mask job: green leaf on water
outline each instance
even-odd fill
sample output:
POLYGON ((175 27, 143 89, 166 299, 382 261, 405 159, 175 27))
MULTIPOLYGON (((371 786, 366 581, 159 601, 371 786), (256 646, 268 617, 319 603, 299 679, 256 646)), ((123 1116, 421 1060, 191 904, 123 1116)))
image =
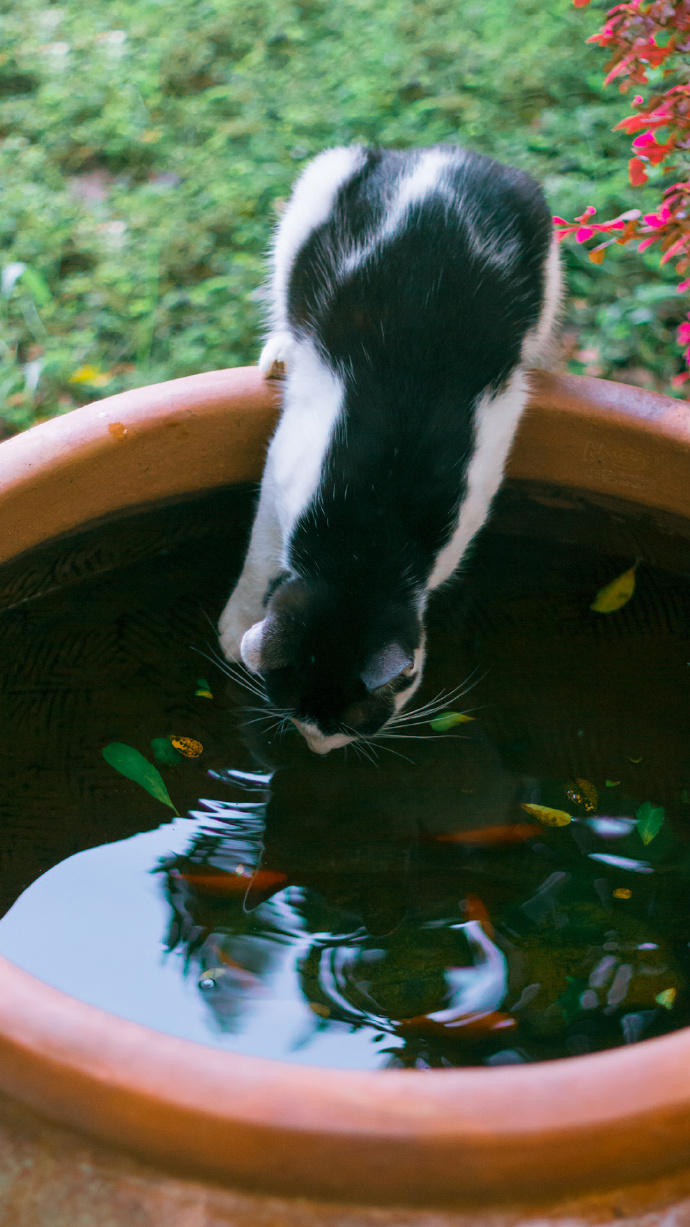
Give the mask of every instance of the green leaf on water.
POLYGON ((435 731, 444 732, 459 724, 473 721, 474 718, 466 714, 449 711, 442 713, 430 721, 430 727, 435 731))
POLYGON ((177 766, 183 761, 183 757, 173 745, 168 737, 158 737, 151 740, 151 745, 156 762, 165 766, 177 766))
POLYGON ((636 810, 637 829, 644 844, 648 844, 655 838, 664 822, 665 818, 665 807, 653 807, 650 802, 645 802, 636 810))
POLYGON ((136 749, 123 743, 113 742, 101 750, 107 763, 126 777, 137 783, 156 799, 170 808, 180 817, 170 797, 162 777, 157 769, 136 749))

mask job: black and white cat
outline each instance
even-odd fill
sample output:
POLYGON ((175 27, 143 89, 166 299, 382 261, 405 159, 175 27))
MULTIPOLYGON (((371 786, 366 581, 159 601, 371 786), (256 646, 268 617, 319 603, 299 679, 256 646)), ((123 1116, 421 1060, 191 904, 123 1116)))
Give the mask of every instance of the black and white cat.
POLYGON ((282 416, 269 448, 247 559, 218 626, 223 652, 260 674, 271 704, 293 719, 314 752, 323 753, 376 731, 408 700, 421 680, 425 647, 424 616, 430 592, 452 575, 489 511, 528 393, 527 367, 544 364, 561 293, 559 265, 549 212, 540 188, 528 175, 452 145, 403 152, 351 146, 327 150, 306 166, 281 217, 273 250, 271 331, 259 365, 268 374, 278 361, 286 365, 282 416))

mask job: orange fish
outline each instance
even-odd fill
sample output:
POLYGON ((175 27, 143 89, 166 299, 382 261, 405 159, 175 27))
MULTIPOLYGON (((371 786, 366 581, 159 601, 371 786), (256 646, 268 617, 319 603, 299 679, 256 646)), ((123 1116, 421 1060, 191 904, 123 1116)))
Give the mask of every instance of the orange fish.
POLYGON ((489 938, 494 937, 494 928, 491 922, 488 911, 482 900, 476 895, 469 894, 465 897, 464 904, 464 910, 468 921, 478 921, 484 931, 489 938))
POLYGON ((402 1034, 416 1034, 434 1038, 450 1038, 456 1035, 460 1038, 478 1038, 496 1031, 509 1030, 518 1026, 517 1021, 510 1015, 497 1010, 460 1016, 456 1019, 441 1022, 428 1015, 417 1016, 399 1021, 395 1029, 402 1034))
POLYGON ((287 876, 277 871, 267 870, 260 870, 252 876, 249 872, 225 872, 218 870, 214 872, 180 873, 180 876, 200 894, 211 896, 234 896, 243 895, 251 887, 261 891, 284 885, 287 881, 287 876))
POLYGON ((536 824, 517 824, 490 826, 468 831, 460 831, 446 834, 430 835, 433 841, 461 844, 495 846, 520 842, 541 834, 541 827, 536 824))

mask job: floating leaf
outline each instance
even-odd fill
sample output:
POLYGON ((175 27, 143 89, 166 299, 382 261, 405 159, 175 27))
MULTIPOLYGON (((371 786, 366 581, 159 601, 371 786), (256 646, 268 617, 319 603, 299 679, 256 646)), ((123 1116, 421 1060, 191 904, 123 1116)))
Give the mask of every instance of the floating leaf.
POLYGON ((562 810, 536 804, 528 803, 521 803, 521 809, 537 819, 546 826, 557 827, 562 827, 569 824, 572 820, 572 816, 568 813, 562 810))
POLYGON ((430 727, 435 731, 444 732, 459 724, 473 721, 474 718, 463 713, 451 712, 442 713, 430 721, 430 727))
POLYGON ((151 739, 151 745, 156 762, 165 766, 176 766, 183 761, 182 757, 178 751, 174 748, 169 738, 165 737, 160 737, 151 739))
POLYGON ((577 778, 566 786, 566 794, 571 801, 582 807, 589 813, 594 812, 598 804, 598 792, 596 788, 589 780, 581 778, 577 778))
POLYGON ((637 824, 637 829, 644 844, 648 844, 655 838, 664 822, 665 816, 664 807, 654 807, 648 802, 644 802, 636 812, 637 824))
POLYGON ((609 788, 616 787, 620 785, 621 781, 612 780, 607 778, 605 781, 605 786, 609 788))
POLYGON ((203 746, 200 742, 190 738, 171 735, 169 739, 173 747, 182 755, 189 758, 197 758, 203 753, 203 746))
POLYGON ((623 899, 630 899, 632 896, 632 891, 628 888, 617 888, 613 890, 612 894, 614 898, 623 899))
POLYGON ((113 742, 103 749, 102 754, 108 764, 125 776, 138 784, 157 800, 169 807, 179 816, 178 812, 172 802, 162 777, 157 769, 136 749, 123 743, 113 742))
POLYGON ((644 761, 642 757, 629 757, 629 760, 632 764, 637 765, 641 764, 644 761))
POLYGON ((608 613, 614 612, 623 607, 633 595, 635 587, 636 570, 642 559, 637 559, 633 567, 616 578, 598 592, 590 608, 593 612, 608 613))
POLYGON ((656 1003, 665 1008, 670 1010, 673 1007, 677 993, 676 987, 671 987, 657 994, 655 998, 656 1003))
POLYGON ((208 681, 204 678, 197 678, 197 688, 195 691, 195 697, 205 697, 213 700, 213 696, 208 681))

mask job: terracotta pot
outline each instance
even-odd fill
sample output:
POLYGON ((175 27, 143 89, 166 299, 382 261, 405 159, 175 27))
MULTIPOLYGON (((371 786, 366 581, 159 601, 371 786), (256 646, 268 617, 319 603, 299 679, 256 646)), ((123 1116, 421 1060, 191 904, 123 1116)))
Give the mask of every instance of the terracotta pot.
MULTIPOLYGON (((690 1157, 690 1031, 682 1031, 624 1049, 530 1066, 436 1071, 348 1072, 292 1065, 235 1055, 156 1033, 75 1001, 0 958, 0 1089, 50 1117, 172 1168, 281 1194, 417 1206, 547 1201, 656 1177, 686 1165, 690 1157)), ((197 376, 116 396, 41 425, 0 445, 2 508, 1 561, 113 513, 259 476, 265 443, 276 414, 276 390, 252 368, 197 376)), ((547 482, 597 496, 611 496, 690 519, 690 414, 684 404, 632 388, 594 380, 540 375, 511 459, 510 476, 526 481, 547 482)))

